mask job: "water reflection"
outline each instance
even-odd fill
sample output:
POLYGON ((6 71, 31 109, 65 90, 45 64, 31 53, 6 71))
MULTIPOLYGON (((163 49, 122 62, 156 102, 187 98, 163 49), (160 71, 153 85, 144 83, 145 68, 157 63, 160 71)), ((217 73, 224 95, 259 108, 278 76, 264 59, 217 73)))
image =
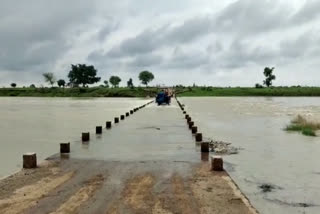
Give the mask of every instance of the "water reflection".
POLYGON ((201 160, 205 162, 209 161, 209 159, 210 153, 206 152, 201 152, 201 160))

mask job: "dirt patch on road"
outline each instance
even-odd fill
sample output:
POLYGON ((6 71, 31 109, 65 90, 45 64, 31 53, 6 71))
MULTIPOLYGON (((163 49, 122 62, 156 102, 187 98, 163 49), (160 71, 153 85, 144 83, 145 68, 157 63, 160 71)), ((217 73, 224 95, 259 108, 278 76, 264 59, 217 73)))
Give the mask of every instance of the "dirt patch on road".
POLYGON ((5 199, 0 200, 0 213, 5 214, 18 214, 23 213, 23 211, 36 205, 40 199, 45 197, 48 193, 72 178, 74 172, 70 172, 59 176, 49 176, 45 177, 34 183, 23 187, 18 189, 9 197, 5 199))
POLYGON ((110 214, 123 213, 119 210, 125 209, 129 209, 134 211, 134 213, 149 213, 153 206, 155 199, 152 190, 155 180, 153 176, 149 174, 137 176, 127 181, 127 183, 124 188, 120 199, 112 207, 107 213, 110 214), (125 207, 122 206, 125 205, 125 207))
POLYGON ((86 202, 89 198, 93 196, 96 190, 103 184, 104 178, 102 175, 98 175, 93 177, 84 183, 84 186, 81 188, 64 203, 54 212, 50 213, 53 214, 66 214, 64 213, 73 214, 78 213, 81 205, 86 202))
POLYGON ((153 205, 154 197, 152 193, 152 188, 154 184, 154 180, 153 176, 149 175, 145 175, 143 176, 139 176, 130 181, 129 182, 126 186, 126 188, 123 194, 124 202, 133 209, 139 211, 142 213, 149 210, 152 206, 153 205))
POLYGON ((45 161, 39 165, 38 168, 34 169, 23 169, 20 171, 8 177, 1 180, 0 181, 0 200, 5 199, 9 197, 14 193, 14 191, 27 185, 31 185, 34 184, 39 181, 39 179, 46 177, 55 175, 59 173, 58 162, 54 161, 45 161))
POLYGON ((257 213, 251 206, 246 199, 241 193, 236 186, 235 186, 226 172, 216 172, 210 171, 210 166, 207 164, 203 164, 197 171, 193 179, 193 182, 191 186, 193 192, 199 204, 201 214, 252 214, 257 213))

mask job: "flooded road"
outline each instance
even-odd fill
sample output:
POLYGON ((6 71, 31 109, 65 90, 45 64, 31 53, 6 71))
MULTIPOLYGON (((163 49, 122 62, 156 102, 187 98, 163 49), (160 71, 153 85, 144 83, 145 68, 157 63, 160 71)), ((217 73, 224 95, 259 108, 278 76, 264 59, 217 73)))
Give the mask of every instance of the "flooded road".
POLYGON ((320 121, 320 98, 314 98, 247 98, 243 97, 235 98, 180 98, 180 102, 186 104, 186 109, 190 114, 204 136, 214 140, 229 141, 233 146, 243 148, 237 155, 226 156, 227 170, 243 192, 248 196, 253 205, 262 213, 320 213, 320 143, 320 138, 307 137, 297 133, 289 133, 282 130, 296 115, 300 114, 314 120, 320 121), (274 186, 271 192, 264 192, 258 187, 265 184, 274 186))
POLYGON ((140 105, 145 103, 146 99, 124 98, 80 98, 76 99, 68 98, 25 98, 21 97, 15 98, 7 97, 0 97, 0 134, 1 138, 0 145, 0 154, 1 160, 7 160, 0 162, 0 178, 21 169, 22 165, 22 154, 26 152, 36 152, 39 160, 40 161, 59 151, 59 143, 64 142, 71 142, 79 140, 82 132, 88 131, 93 132, 98 124, 103 126, 107 120, 113 120, 114 116, 119 116, 129 110, 140 105))
POLYGON ((115 214, 174 214, 215 214, 256 214, 256 211, 238 189, 225 171, 212 171, 210 162, 202 160, 202 156, 188 127, 184 115, 175 101, 169 106, 158 106, 153 103, 121 121, 110 129, 103 129, 102 135, 92 133, 90 141, 84 142, 77 141, 71 144, 71 154, 55 154, 44 161, 35 169, 24 169, 15 174, 4 179, 0 180, 0 213, 7 214, 79 213, 84 214, 100 213, 115 214))

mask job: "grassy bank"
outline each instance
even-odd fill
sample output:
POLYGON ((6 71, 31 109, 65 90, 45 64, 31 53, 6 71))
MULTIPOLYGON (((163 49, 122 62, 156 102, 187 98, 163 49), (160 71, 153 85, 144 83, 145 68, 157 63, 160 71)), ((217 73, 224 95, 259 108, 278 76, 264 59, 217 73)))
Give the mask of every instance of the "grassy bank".
MULTIPOLYGON (((23 96, 46 97, 138 97, 155 96, 159 89, 152 87, 147 88, 141 87, 137 87, 133 89, 127 88, 116 88, 94 87, 89 88, 0 88, 0 96, 23 96)), ((179 96, 252 96, 320 96, 320 87, 285 87, 263 88, 243 88, 237 87, 231 88, 209 87, 177 87, 176 90, 179 96)))
POLYGON ((316 131, 319 130, 320 130, 320 123, 313 122, 309 121, 305 118, 300 115, 299 115, 294 119, 292 120, 290 125, 289 125, 284 129, 287 131, 295 131, 300 132, 304 135, 309 136, 316 136, 316 131))
POLYGON ((140 88, 142 87, 132 89, 128 88, 113 88, 95 87, 90 88, 4 88, 0 89, 0 96, 9 96, 44 97, 140 97, 153 96, 157 93, 158 89, 154 88, 140 88))
POLYGON ((187 87, 185 88, 180 88, 181 93, 179 93, 179 96, 320 96, 320 87, 285 87, 263 88, 242 88, 238 87, 230 88, 208 87, 187 87))

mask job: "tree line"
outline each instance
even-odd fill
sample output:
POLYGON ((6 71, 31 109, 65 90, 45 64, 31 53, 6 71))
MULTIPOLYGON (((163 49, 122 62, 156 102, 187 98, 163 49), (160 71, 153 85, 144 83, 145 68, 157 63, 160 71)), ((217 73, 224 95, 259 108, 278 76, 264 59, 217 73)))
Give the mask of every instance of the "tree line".
MULTIPOLYGON (((81 64, 76 65, 71 65, 71 69, 68 74, 69 82, 67 83, 62 79, 57 80, 55 76, 52 72, 43 73, 44 80, 48 83, 53 87, 56 82, 59 87, 66 87, 64 86, 75 87, 80 87, 78 86, 86 87, 91 84, 99 83, 102 78, 97 76, 97 70, 91 65, 81 64)), ((142 71, 139 75, 139 79, 143 85, 147 86, 155 78, 152 72, 146 71, 142 71)), ((119 85, 122 80, 119 76, 111 76, 108 80, 104 80, 104 86, 109 88, 109 82, 114 88, 119 87, 119 85)), ((131 77, 127 82, 127 86, 130 88, 134 88, 133 81, 131 77)), ((13 88, 12 84, 11 85, 13 88)))

